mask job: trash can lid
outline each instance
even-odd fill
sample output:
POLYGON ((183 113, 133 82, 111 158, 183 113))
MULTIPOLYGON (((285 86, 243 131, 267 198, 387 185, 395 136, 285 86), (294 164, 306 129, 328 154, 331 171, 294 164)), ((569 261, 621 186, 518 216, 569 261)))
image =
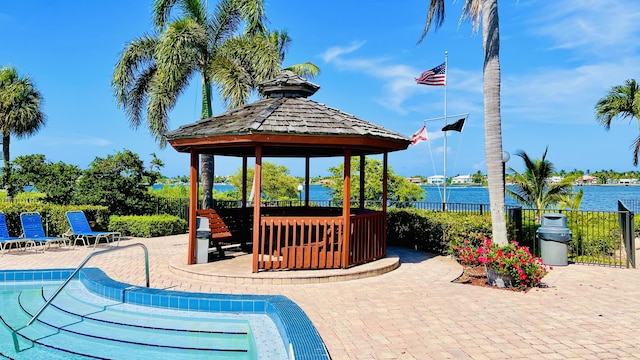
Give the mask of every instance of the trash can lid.
POLYGON ((547 214, 543 214, 541 220, 541 227, 549 226, 558 227, 567 227, 567 219, 565 215, 557 213, 549 213, 547 214))

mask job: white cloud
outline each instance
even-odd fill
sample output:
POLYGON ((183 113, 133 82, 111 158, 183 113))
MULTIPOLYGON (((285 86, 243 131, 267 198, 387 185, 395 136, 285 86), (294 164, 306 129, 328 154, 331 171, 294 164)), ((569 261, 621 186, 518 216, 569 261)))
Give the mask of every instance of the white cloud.
POLYGON ((639 44, 631 39, 637 39, 640 34, 640 2, 619 0, 580 0, 548 1, 538 1, 539 8, 533 16, 533 32, 552 39, 554 49, 569 49, 580 50, 594 56, 605 56, 612 52, 618 53, 635 51, 639 44))
POLYGON ((100 147, 112 145, 112 142, 106 139, 95 137, 80 135, 68 134, 67 136, 58 138, 46 137, 41 137, 40 139, 42 143, 51 146, 73 145, 92 146, 96 146, 100 147))
POLYGON ((502 107, 504 116, 518 117, 540 122, 554 122, 558 121, 567 122, 584 123, 585 117, 593 120, 594 112, 594 107, 598 99, 605 95, 611 86, 622 84, 627 79, 632 76, 635 70, 640 67, 640 57, 630 57, 610 62, 588 64, 574 68, 541 68, 532 70, 520 75, 509 75, 503 78, 503 94, 502 107))
POLYGON ((353 42, 350 46, 346 47, 337 46, 327 49, 322 55, 323 60, 328 63, 331 62, 338 57, 342 55, 351 53, 357 50, 366 43, 362 41, 360 42, 353 42))
MULTIPOLYGON (((365 42, 359 42, 347 47, 336 46, 328 49, 323 55, 325 61, 333 64, 343 70, 348 70, 380 79, 384 82, 382 86, 383 91, 377 98, 378 103, 401 114, 406 114, 411 110, 405 107, 406 100, 416 94, 432 93, 440 89, 427 86, 417 86, 414 79, 424 70, 401 64, 395 64, 386 58, 372 58, 352 57, 344 56, 355 53, 365 42)), ((482 95, 482 74, 471 74, 451 68, 447 75, 455 79, 460 77, 461 81, 456 84, 455 88, 464 91, 476 92, 482 95)), ((433 106, 441 106, 439 102, 433 106)))

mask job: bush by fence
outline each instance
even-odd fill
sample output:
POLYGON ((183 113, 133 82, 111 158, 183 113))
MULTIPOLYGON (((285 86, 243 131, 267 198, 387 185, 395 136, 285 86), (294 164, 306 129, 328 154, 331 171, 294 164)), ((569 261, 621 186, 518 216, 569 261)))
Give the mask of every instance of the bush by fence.
POLYGON ((451 244, 463 241, 470 236, 477 235, 491 236, 491 226, 490 215, 486 213, 482 214, 459 213, 453 212, 442 212, 430 210, 410 209, 389 209, 387 217, 387 245, 410 248, 440 254, 448 254, 451 244))
POLYGON ((178 234, 184 234, 187 230, 187 222, 184 220, 172 215, 161 215, 139 216, 135 215, 121 216, 114 215, 110 217, 109 226, 109 231, 117 231, 127 236, 146 237, 144 238, 163 236, 178 234))

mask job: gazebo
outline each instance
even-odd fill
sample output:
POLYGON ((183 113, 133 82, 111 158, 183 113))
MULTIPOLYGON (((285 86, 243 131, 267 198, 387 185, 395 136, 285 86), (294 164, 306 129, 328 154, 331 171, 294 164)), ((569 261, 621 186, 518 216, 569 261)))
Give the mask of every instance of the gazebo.
POLYGON ((231 110, 223 114, 200 120, 165 134, 167 140, 176 151, 190 153, 190 191, 188 264, 195 263, 198 192, 199 154, 242 157, 243 183, 241 207, 236 209, 219 209, 220 216, 228 223, 232 234, 252 242, 253 272, 272 269, 315 269, 344 268, 381 258, 386 256, 387 166, 389 152, 406 149, 410 143, 410 138, 307 98, 318 90, 319 86, 301 78, 289 71, 284 71, 277 77, 262 84, 259 89, 264 99, 231 110), (344 195, 341 207, 317 207, 310 203, 309 192, 305 192, 304 206, 289 207, 261 206, 261 165, 264 157, 305 158, 305 188, 309 189, 310 157, 344 157, 344 195), (365 156, 383 154, 383 192, 381 210, 366 210, 364 200, 365 156), (351 159, 354 155, 360 157, 360 187, 359 202, 351 205, 351 159), (247 200, 247 165, 249 157, 255 157, 254 198, 250 204, 247 200))

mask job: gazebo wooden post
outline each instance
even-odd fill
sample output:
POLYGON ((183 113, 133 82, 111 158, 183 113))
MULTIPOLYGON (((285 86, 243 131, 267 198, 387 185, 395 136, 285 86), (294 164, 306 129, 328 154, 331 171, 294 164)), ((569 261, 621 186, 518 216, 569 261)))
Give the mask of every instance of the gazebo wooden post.
POLYGON ((214 210, 216 207, 216 200, 213 196, 215 193, 215 155, 211 154, 211 161, 210 166, 211 164, 211 171, 210 169, 212 180, 213 178, 211 187, 212 195, 211 206, 214 210))
POLYGON ((386 256, 386 245, 387 223, 387 207, 388 185, 388 153, 384 151, 383 156, 383 168, 382 187, 383 185, 382 194, 382 209, 384 221, 383 222, 383 230, 381 235, 382 237, 382 243, 384 247, 383 249, 384 256, 386 256))
MULTIPOLYGON (((260 246, 260 242, 261 204, 261 174, 262 152, 262 145, 257 145, 255 148, 255 165, 253 187, 254 185, 253 214, 253 273, 258 273, 258 266, 260 246)), ((261 255, 265 257, 265 254, 261 255)))
POLYGON ((350 202, 351 192, 350 194, 351 186, 351 148, 347 146, 344 150, 344 170, 343 193, 343 223, 344 221, 343 232, 342 261, 342 268, 347 268, 349 264, 350 242, 351 227, 350 220, 350 208, 351 200, 350 202))
POLYGON ((242 159, 242 196, 241 198, 242 204, 241 206, 244 210, 247 206, 247 196, 246 192, 247 188, 247 157, 245 154, 242 159))
POLYGON ((305 207, 309 207, 310 196, 309 192, 310 178, 310 157, 306 155, 305 160, 305 182, 304 186, 305 194, 305 207))
POLYGON ((195 255, 196 247, 196 213, 198 205, 198 185, 199 163, 199 154, 194 149, 190 149, 190 189, 189 212, 189 227, 188 250, 187 264, 195 264, 196 254, 195 255))
MULTIPOLYGON (((388 153, 384 151, 383 158, 383 168, 382 187, 383 185, 382 192, 382 210, 385 215, 386 219, 387 207, 388 185, 388 153)), ((385 223, 386 225, 386 220, 385 223)))
POLYGON ((366 175, 365 168, 365 164, 366 158, 364 154, 363 154, 361 155, 360 156, 360 168, 359 166, 360 177, 359 186, 360 184, 359 198, 360 196, 359 206, 360 210, 365 208, 365 179, 366 175))

